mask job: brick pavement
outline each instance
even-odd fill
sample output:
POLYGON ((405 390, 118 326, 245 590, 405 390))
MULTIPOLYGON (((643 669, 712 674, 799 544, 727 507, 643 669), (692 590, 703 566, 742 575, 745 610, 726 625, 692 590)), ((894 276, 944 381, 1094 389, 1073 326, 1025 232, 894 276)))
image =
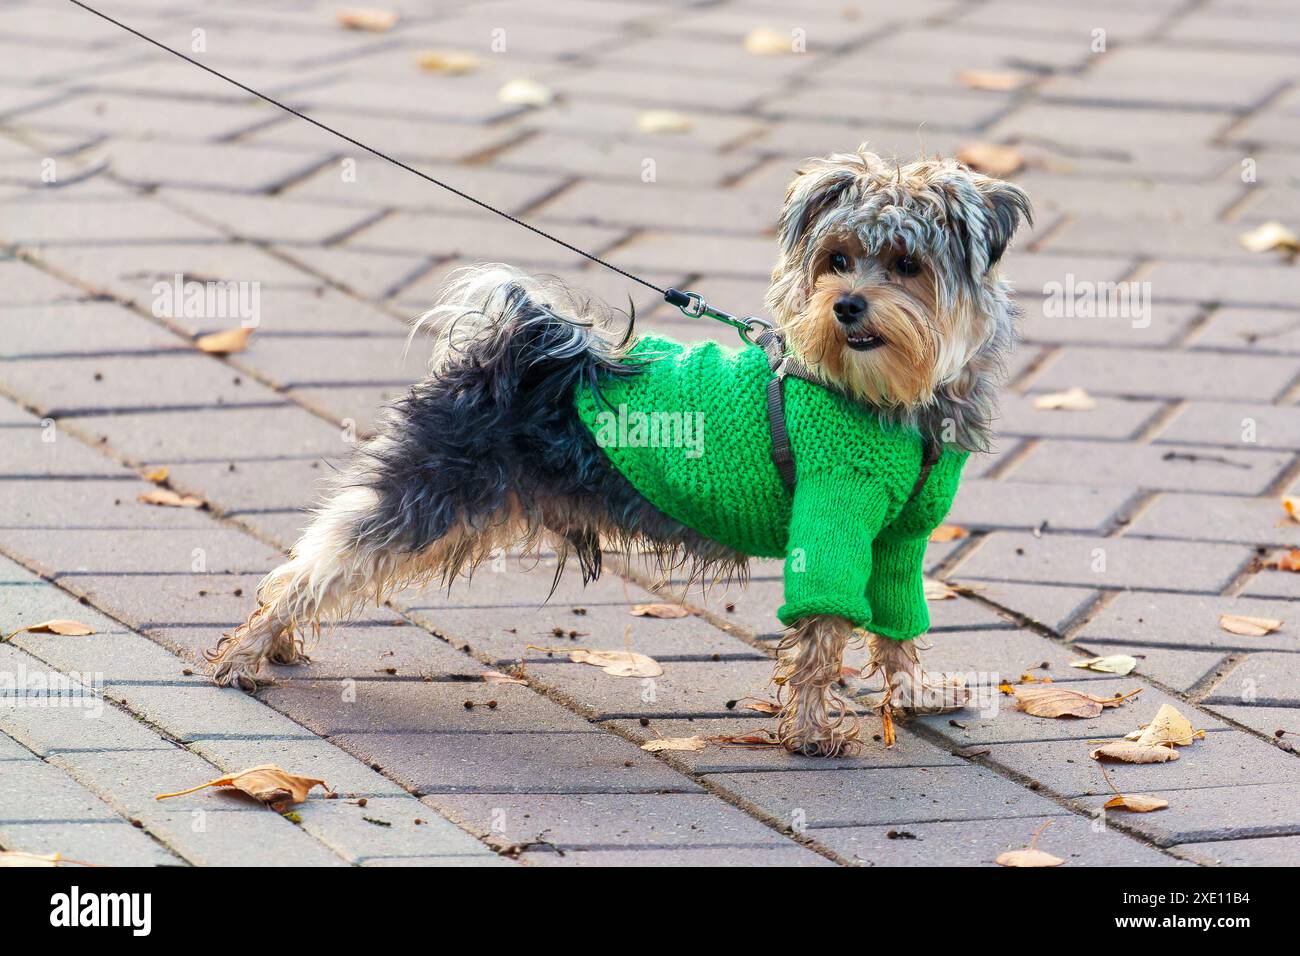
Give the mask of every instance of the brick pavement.
POLYGON ((308 667, 276 669, 277 684, 254 698, 207 684, 200 652, 246 614, 257 579, 295 538, 316 482, 419 369, 418 348, 403 360, 404 325, 452 266, 488 256, 563 274, 619 304, 630 296, 649 327, 690 339, 715 334, 677 317, 620 278, 368 157, 57 0, 33 0, 0 9, 0 611, 4 632, 56 616, 85 620, 94 637, 21 634, 0 648, 0 672, 89 680, 76 709, 43 696, 0 711, 0 845, 106 863, 392 865, 987 864, 1052 820, 1040 846, 1080 866, 1292 863, 1300 835, 1300 766, 1274 733, 1300 730, 1299 576, 1263 569, 1259 557, 1300 543, 1278 497, 1300 493, 1300 283, 1283 255, 1246 253, 1238 233, 1272 217, 1296 227, 1298 10, 1274 0, 1163 0, 1142 7, 1024 0, 822 3, 794 15, 770 0, 705 4, 576 0, 427 4, 384 35, 339 30, 329 4, 103 4, 141 30, 186 47, 204 29, 203 60, 662 284, 685 284, 738 311, 760 309, 779 192, 799 157, 869 142, 881 153, 950 152, 975 139, 1020 144, 1040 220, 1006 259, 1027 313, 995 456, 972 464, 952 515, 972 536, 932 547, 931 572, 971 586, 959 599, 935 603, 932 661, 985 687, 1033 669, 1092 692, 1145 688, 1139 699, 1089 722, 1042 721, 1001 707, 907 724, 896 747, 818 763, 762 749, 648 754, 637 746, 649 737, 742 732, 770 725, 736 699, 767 695, 780 569, 760 561, 750 587, 685 596, 697 613, 682 620, 631 619, 628 605, 655 599, 637 567, 583 590, 568 574, 545 604, 552 568, 503 561, 449 592, 405 593, 320 642, 308 667), (1172 701, 1209 733, 1171 765, 1112 769, 1117 786, 1165 795, 1169 811, 1095 817, 1108 790, 1086 741, 1131 729, 1172 701), (248 351, 222 358, 194 352, 191 337, 235 322, 155 310, 155 283, 177 276, 258 284, 261 322, 248 351), (212 792, 156 804, 151 795, 268 760, 325 778, 349 799, 307 801, 297 822, 212 792), (626 641, 665 664, 662 679, 621 680, 527 645, 623 648, 626 641), (1052 288, 1088 282, 1134 283, 1143 314, 1064 318, 1052 288), (166 466, 173 486, 211 502, 202 512, 139 505, 145 470, 166 466), (478 69, 458 78, 420 73, 417 55, 433 48, 475 51, 478 69), (497 88, 519 76, 543 81, 559 98, 540 110, 500 103, 497 88), (741 41, 756 26, 801 33, 805 53, 747 54, 741 41), (1138 656, 1137 674, 1118 680, 1067 666, 1095 652, 1138 656), (694 125, 679 135, 646 134, 635 121, 650 108, 685 110, 694 125), (1090 412, 1041 411, 1034 397, 1080 385, 1098 399, 1090 412), (1222 631, 1221 612, 1284 619, 1280 630, 1256 639, 1222 631), (1015 71, 1013 92, 966 89, 960 70, 1015 71), (484 670, 522 662, 529 687, 483 684, 484 670))

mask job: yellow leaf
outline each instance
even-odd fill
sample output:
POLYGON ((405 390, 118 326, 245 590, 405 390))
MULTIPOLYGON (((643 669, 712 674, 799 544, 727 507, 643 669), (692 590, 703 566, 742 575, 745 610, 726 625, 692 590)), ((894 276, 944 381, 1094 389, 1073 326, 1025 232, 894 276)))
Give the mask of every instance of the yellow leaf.
POLYGON ((1169 806, 1168 801, 1158 798, 1142 795, 1117 795, 1104 804, 1104 809, 1122 809, 1134 812, 1144 813, 1164 809, 1169 806))
POLYGON ((482 675, 484 682, 492 684, 514 684, 527 686, 527 680, 519 678, 494 670, 489 670, 482 675))
POLYGON ((421 69, 430 72, 448 75, 462 75, 473 71, 479 66, 479 60, 474 54, 462 51, 446 50, 433 50, 421 53, 418 58, 418 63, 421 69))
POLYGON ((1286 251, 1300 251, 1300 236, 1279 222, 1269 221, 1239 236, 1240 244, 1249 251, 1259 253, 1280 249, 1286 251))
POLYGON ((552 103, 554 99, 554 95, 552 91, 540 83, 530 79, 522 78, 509 81, 498 90, 498 101, 511 105, 526 106, 536 108, 544 107, 552 103))
POLYGON ((965 538, 969 536, 970 532, 966 529, 957 525, 941 524, 932 531, 929 537, 929 541, 934 542, 948 542, 965 538))
POLYGON ((643 132, 653 134, 678 134, 687 132, 692 129, 694 124, 691 118, 679 112, 668 110, 650 110, 641 113, 638 118, 638 127, 643 132))
POLYGON ((1086 660, 1072 662, 1069 666, 1122 676, 1126 675, 1133 671, 1138 662, 1134 657, 1127 655, 1110 655, 1112 656, 1096 657, 1086 660))
POLYGON ((62 859, 61 854, 57 853, 46 855, 35 854, 18 851, 0 850, 0 868, 56 868, 62 859))
POLYGON ((931 578, 923 578, 925 601, 936 601, 953 599, 957 598, 957 592, 942 582, 931 578))
POLYGON ((707 741, 699 736, 681 738, 662 738, 650 740, 641 745, 641 749, 653 753, 664 751, 681 751, 694 752, 703 751, 707 745, 707 741))
POLYGON ((1033 402, 1034 408, 1042 410, 1054 410, 1083 411, 1095 409, 1097 404, 1095 400, 1083 388, 1075 386, 1065 391, 1037 396, 1033 402))
POLYGON ((1264 567, 1276 570, 1295 572, 1300 572, 1300 549, 1291 549, 1287 552, 1280 555, 1272 561, 1265 562, 1264 567))
POLYGON ((979 172, 995 177, 1006 177, 1025 167, 1025 160, 1019 149, 1013 146, 984 142, 976 142, 964 146, 957 154, 958 161, 979 172))
POLYGON ((1138 744, 1146 746, 1165 745, 1188 746, 1195 740, 1204 738, 1204 731, 1195 730, 1190 722, 1172 704, 1163 704, 1158 710, 1152 722, 1144 728, 1143 733, 1135 740, 1138 744))
POLYGON ((253 330, 252 328, 240 327, 201 336, 195 340, 195 345, 200 351, 211 354, 228 354, 242 352, 246 347, 253 330))
POLYGON ((633 606, 630 610, 630 614, 634 616, 664 619, 675 619, 687 617, 690 613, 686 608, 680 605, 668 604, 640 604, 633 606))
POLYGON ((767 27, 760 27, 751 31, 744 39, 743 46, 746 52, 756 55, 776 55, 792 53, 794 49, 793 36, 767 27))
POLYGON ((577 663, 584 663, 599 667, 608 675, 624 677, 655 677, 663 674, 663 668, 658 662, 645 655, 629 651, 609 651, 578 648, 569 651, 570 660, 577 663))
POLYGON ((739 702, 746 710, 773 715, 780 713, 781 707, 777 702, 755 698, 746 698, 739 702))
POLYGON ((1091 759, 1098 760, 1142 764, 1171 761, 1179 759, 1179 754, 1172 747, 1144 744, 1140 742, 1124 740, 1116 740, 1090 752, 1091 759))
POLYGON ((359 30, 371 32, 385 32, 391 29, 397 21, 397 14, 393 12, 374 8, 356 8, 337 11, 336 20, 339 25, 347 29, 359 30))
POLYGON ((182 495, 170 489, 158 488, 143 493, 138 496, 138 501, 147 504, 165 507, 196 508, 204 505, 203 499, 190 495, 182 495))
POLYGON ((957 79, 960 84, 968 88, 993 91, 1009 91, 1017 89, 1025 83, 1026 78, 1025 74, 1012 71, 997 71, 967 70, 958 74, 957 79))
POLYGON ((53 619, 18 629, 11 633, 6 640, 24 632, 37 633, 47 633, 65 636, 87 636, 96 633, 93 629, 82 623, 74 620, 58 619, 53 619))
POLYGON ((154 483, 161 483, 166 481, 169 476, 169 469, 166 467, 161 467, 144 472, 143 477, 147 480, 154 483))
POLYGON ((1282 507, 1292 521, 1300 523, 1300 497, 1292 496, 1284 496, 1281 500, 1282 507))
POLYGON ((1010 867, 1033 868, 1062 866, 1064 860, 1046 852, 1036 849, 1037 841, 1045 829, 1051 824, 1051 819, 1043 823, 1034 833, 1028 845, 1023 849, 1003 852, 994 861, 999 865, 1010 867))
POLYGON ((192 793, 210 787, 233 787, 277 809, 306 800, 311 789, 318 785, 328 790, 323 780, 291 774, 272 764, 253 767, 230 775, 218 778, 197 786, 176 792, 157 795, 155 799, 160 800, 192 793))
POLYGON ((1140 691, 1135 691, 1131 694, 1112 698, 1101 698, 1068 690, 1057 685, 1047 686, 1013 687, 1019 709, 1034 716, 1053 718, 1067 717, 1090 718, 1098 716, 1104 709, 1117 706, 1140 691))
POLYGON ((1222 630, 1236 635, 1257 637, 1266 635, 1280 629, 1284 622, 1280 620, 1229 614, 1221 614, 1219 618, 1219 624, 1222 630))

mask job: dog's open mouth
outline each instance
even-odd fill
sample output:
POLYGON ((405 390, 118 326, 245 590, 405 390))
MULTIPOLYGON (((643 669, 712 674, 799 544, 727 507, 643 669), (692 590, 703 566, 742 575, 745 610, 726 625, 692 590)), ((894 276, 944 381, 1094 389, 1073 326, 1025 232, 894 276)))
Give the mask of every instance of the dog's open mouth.
POLYGON ((869 334, 851 334, 847 336, 847 345, 852 349, 856 351, 868 351, 873 350, 885 344, 885 340, 881 337, 877 335, 869 334))

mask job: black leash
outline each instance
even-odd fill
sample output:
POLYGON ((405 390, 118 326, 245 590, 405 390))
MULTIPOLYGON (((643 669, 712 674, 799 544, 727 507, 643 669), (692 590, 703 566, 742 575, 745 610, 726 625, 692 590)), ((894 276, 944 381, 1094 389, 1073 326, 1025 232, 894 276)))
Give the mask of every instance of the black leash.
MULTIPOLYGON (((819 384, 795 359, 784 354, 784 339, 769 320, 755 316, 739 317, 711 306, 698 293, 660 287, 470 194, 425 173, 211 67, 78 0, 68 0, 74 5, 252 95, 350 144, 417 176, 562 247, 660 294, 689 318, 707 317, 736 328, 745 343, 763 348, 773 373, 767 389, 769 422, 773 441, 772 457, 787 488, 793 491, 795 482, 794 460, 784 414, 783 377, 791 375, 819 384)), ((939 453, 931 442, 927 442, 922 469, 909 501, 920 492, 939 453)))

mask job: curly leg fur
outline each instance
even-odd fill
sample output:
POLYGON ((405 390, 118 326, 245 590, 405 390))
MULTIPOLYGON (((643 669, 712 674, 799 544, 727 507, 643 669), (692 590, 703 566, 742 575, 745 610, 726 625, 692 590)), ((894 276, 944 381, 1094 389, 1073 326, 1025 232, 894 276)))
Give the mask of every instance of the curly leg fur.
POLYGON ((962 708, 969 701, 969 691, 959 678, 928 672, 923 668, 915 641, 898 641, 872 634, 868 638, 870 660, 863 676, 881 672, 889 692, 889 701, 891 706, 905 713, 916 714, 934 714, 951 712, 962 708))
POLYGON ((840 679, 844 650, 853 633, 852 625, 846 619, 830 616, 819 616, 800 621, 787 632, 779 647, 780 653, 776 681, 781 688, 782 710, 778 719, 778 738, 789 751, 812 756, 833 756, 843 753, 853 745, 859 734, 858 722, 844 699, 832 689, 840 679))

